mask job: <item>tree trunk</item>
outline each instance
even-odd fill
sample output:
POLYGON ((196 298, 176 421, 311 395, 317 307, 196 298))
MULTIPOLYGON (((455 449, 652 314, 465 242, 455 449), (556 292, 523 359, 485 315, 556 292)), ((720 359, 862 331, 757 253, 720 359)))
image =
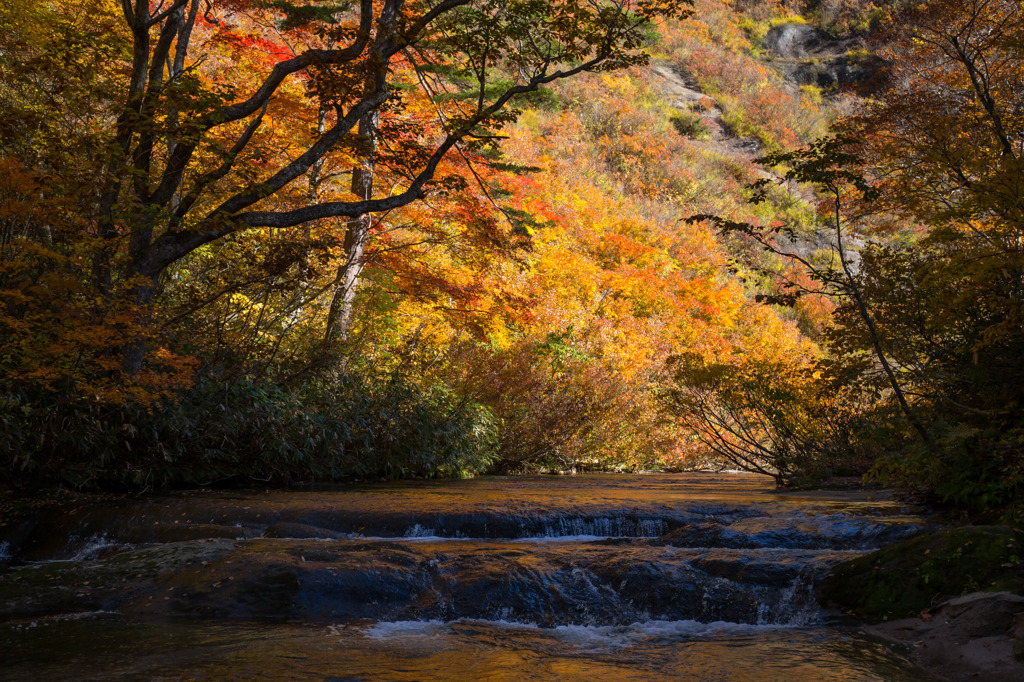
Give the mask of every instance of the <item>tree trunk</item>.
MULTIPOLYGON (((144 338, 135 338, 127 342, 122 348, 121 366, 124 373, 129 376, 135 376, 142 368, 147 350, 147 345, 144 338)), ((139 306, 141 319, 137 320, 141 326, 145 324, 145 317, 148 313, 147 309, 152 303, 157 291, 157 278, 153 277, 150 282, 136 285, 132 290, 131 294, 132 302, 139 306)))
MULTIPOLYGON (((371 214, 363 214, 349 221, 345 235, 344 244, 345 260, 338 270, 336 285, 329 310, 324 342, 326 349, 332 350, 347 340, 352 323, 355 296, 364 262, 365 247, 372 218, 371 214)), ((351 191, 361 199, 368 200, 372 197, 376 160, 378 112, 374 111, 360 119, 358 134, 358 153, 357 166, 353 169, 351 191)))
MULTIPOLYGON (((345 362, 336 351, 347 340, 352 327, 355 297, 363 267, 365 248, 372 221, 371 214, 365 213, 348 221, 344 242, 345 262, 339 267, 335 283, 335 289, 329 309, 323 345, 326 351, 338 359, 338 366, 343 369, 345 362)), ((352 171, 351 191, 358 199, 366 201, 372 199, 376 164, 379 108, 374 108, 359 119, 356 140, 356 164, 352 171)), ((380 36, 371 51, 373 66, 365 81, 366 94, 380 94, 386 91, 389 60, 381 51, 382 44, 380 36)), ((385 4, 378 21, 383 34, 388 34, 400 14, 403 1, 394 0, 385 4)))

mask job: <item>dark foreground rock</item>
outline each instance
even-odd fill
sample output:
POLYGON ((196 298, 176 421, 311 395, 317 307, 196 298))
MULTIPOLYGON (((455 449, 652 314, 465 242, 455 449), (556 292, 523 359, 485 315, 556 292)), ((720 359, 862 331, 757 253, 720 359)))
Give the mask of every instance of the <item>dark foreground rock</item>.
POLYGON ((57 561, 28 564, 0 573, 0 619, 102 611, 131 615, 189 616, 214 619, 261 619, 348 622, 366 619, 447 621, 464 618, 526 622, 541 624, 623 625, 644 620, 678 620, 788 623, 816 612, 811 578, 846 557, 840 552, 770 549, 682 548, 645 544, 563 543, 499 541, 310 540, 265 538, 236 541, 218 538, 125 549, 87 561, 57 561))
POLYGON ((978 592, 951 599, 913 618, 902 619, 866 627, 865 632, 908 647, 911 660, 941 679, 954 680, 986 680, 990 682, 1017 682, 1024 679, 1024 597, 1006 592, 991 593, 978 592))
POLYGON ((815 517, 797 518, 776 518, 769 516, 756 516, 741 518, 726 524, 707 521, 681 526, 661 536, 656 543, 680 547, 724 547, 738 549, 770 548, 863 550, 872 549, 899 541, 921 532, 921 526, 887 522, 883 520, 848 519, 838 514, 823 514, 815 517))
POLYGON ((906 647, 913 661, 940 679, 953 680, 981 679, 996 682, 1024 680, 1024 564, 1021 560, 1024 533, 1000 526, 965 526, 924 534, 835 566, 821 584, 822 602, 873 623, 865 631, 906 647))

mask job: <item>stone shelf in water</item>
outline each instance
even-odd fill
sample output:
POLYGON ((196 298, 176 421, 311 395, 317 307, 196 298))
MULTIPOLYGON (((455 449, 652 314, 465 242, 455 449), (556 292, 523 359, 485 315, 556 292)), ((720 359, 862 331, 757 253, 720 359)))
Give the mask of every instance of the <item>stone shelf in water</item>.
POLYGON ((781 494, 763 477, 731 475, 669 475, 477 480, 373 485, 331 490, 194 492, 59 510, 0 529, 0 662, 13 679, 56 679, 127 670, 125 679, 238 678, 307 679, 311 671, 341 670, 352 679, 446 679, 449 651, 460 671, 487 652, 493 656, 478 672, 489 679, 551 679, 553 660, 573 679, 652 678, 653 665, 670 679, 702 669, 710 679, 736 679, 736 671, 799 671, 814 680, 827 665, 847 680, 899 679, 908 667, 883 650, 866 655, 863 641, 844 651, 847 636, 831 627, 815 603, 815 583, 831 565, 927 527, 911 508, 869 493, 781 494), (73 662, 59 663, 71 641, 82 645, 73 662), (116 658, 130 641, 130 665, 116 658), (62 642, 60 657, 47 652, 53 641, 62 642))

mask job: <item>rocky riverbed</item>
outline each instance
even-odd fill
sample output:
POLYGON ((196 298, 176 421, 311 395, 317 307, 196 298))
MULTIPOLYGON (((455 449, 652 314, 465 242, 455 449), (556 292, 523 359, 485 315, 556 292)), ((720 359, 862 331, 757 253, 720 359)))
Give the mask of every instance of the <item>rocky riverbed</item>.
POLYGON ((702 672, 703 679, 820 679, 823 670, 840 679, 923 679, 905 648, 889 646, 838 612, 819 607, 817 586, 832 567, 932 528, 920 510, 877 492, 779 494, 765 477, 723 474, 504 478, 359 486, 329 490, 192 492, 51 509, 2 528, 7 567, 0 571, 0 655, 12 679, 185 679, 249 674, 260 679, 451 679, 461 659, 477 661, 474 676, 501 679, 549 679, 554 669, 569 677, 671 679, 685 670, 702 672), (56 641, 64 642, 73 655, 53 658, 56 641))

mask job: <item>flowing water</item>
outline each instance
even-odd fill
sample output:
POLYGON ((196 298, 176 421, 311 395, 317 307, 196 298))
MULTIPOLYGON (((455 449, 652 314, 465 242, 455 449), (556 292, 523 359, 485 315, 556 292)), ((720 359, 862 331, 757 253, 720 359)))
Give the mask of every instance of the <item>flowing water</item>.
POLYGON ((924 529, 926 521, 892 499, 861 493, 777 493, 767 478, 737 474, 673 475, 488 478, 277 492, 194 492, 62 511, 0 530, 9 567, 0 571, 0 675, 5 679, 519 680, 523 679, 648 680, 927 680, 900 655, 817 606, 814 584, 830 566, 924 529))

